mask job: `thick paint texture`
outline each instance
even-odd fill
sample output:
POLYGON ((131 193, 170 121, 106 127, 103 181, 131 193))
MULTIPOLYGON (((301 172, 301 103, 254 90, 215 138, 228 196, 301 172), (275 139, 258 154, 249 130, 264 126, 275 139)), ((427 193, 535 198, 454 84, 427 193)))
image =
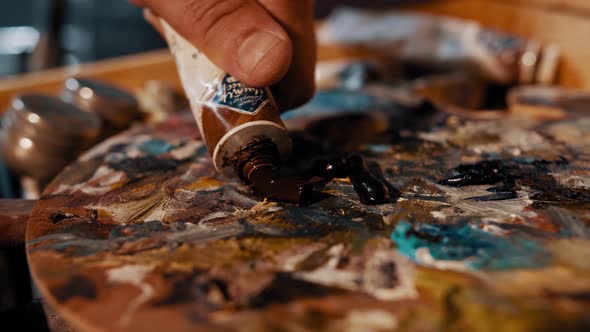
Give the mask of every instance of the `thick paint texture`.
POLYGON ((421 224, 415 227, 406 222, 400 222, 392 233, 391 238, 397 245, 399 252, 418 262, 416 251, 421 248, 427 248, 434 259, 446 261, 464 261, 467 267, 474 269, 489 270, 500 270, 526 268, 537 268, 542 267, 550 261, 550 255, 539 242, 528 239, 523 235, 516 233, 505 236, 494 235, 468 224, 448 225, 421 224))

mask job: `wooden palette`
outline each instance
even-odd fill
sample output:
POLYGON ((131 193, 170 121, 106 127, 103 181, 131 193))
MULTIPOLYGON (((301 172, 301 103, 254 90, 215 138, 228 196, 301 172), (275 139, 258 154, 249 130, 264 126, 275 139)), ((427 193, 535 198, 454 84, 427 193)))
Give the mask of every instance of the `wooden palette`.
POLYGON ((374 331, 504 330, 525 331, 589 329, 590 295, 590 164, 590 114, 569 114, 548 120, 493 113, 484 121, 465 115, 400 107, 380 111, 289 115, 287 123, 294 133, 297 160, 284 172, 301 174, 313 160, 335 154, 355 151, 365 156, 374 170, 403 193, 396 203, 374 206, 361 205, 348 179, 337 179, 324 188, 322 198, 310 205, 301 207, 268 201, 252 194, 249 188, 217 175, 192 118, 188 113, 154 126, 139 126, 90 150, 53 181, 35 207, 27 232, 27 253, 34 278, 46 302, 76 328, 86 331, 192 331, 196 330, 253 331, 351 330, 374 331), (498 196, 492 183, 451 188, 437 183, 459 164, 475 164, 482 160, 495 160, 515 179, 515 197, 498 196))

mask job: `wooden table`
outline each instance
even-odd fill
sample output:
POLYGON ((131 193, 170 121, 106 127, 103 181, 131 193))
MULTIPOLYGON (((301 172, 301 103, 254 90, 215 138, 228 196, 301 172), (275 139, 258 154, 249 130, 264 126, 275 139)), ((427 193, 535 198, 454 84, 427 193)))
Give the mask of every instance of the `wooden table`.
MULTIPOLYGON (((329 330, 372 330, 400 328, 410 330, 489 330, 490 326, 516 330, 580 330, 586 327, 590 286, 587 191, 574 187, 571 197, 535 196, 552 188, 537 188, 530 178, 517 197, 493 203, 472 198, 490 195, 489 185, 452 188, 436 184, 453 166, 495 156, 515 168, 533 169, 544 180, 572 181, 588 175, 588 115, 571 115, 549 121, 523 121, 511 116, 496 118, 494 113, 488 122, 443 113, 410 115, 399 110, 365 115, 326 114, 322 117, 294 117, 288 121, 292 129, 315 133, 317 137, 302 136, 300 143, 307 148, 300 160, 313 160, 335 149, 317 149, 325 142, 343 142, 332 134, 353 131, 366 141, 347 145, 380 165, 384 177, 403 193, 396 204, 362 206, 346 179, 328 185, 326 198, 304 208, 270 202, 252 196, 248 188, 221 178, 214 172, 190 116, 180 116, 156 127, 138 127, 96 148, 63 172, 50 186, 36 206, 27 231, 27 250, 33 276, 48 306, 76 328, 84 331, 179 330, 221 329, 226 330, 314 329, 329 330), (451 232, 462 234, 457 249, 482 235, 478 230, 492 234, 491 242, 523 254, 519 261, 502 260, 500 266, 485 265, 486 261, 443 260, 436 244, 451 232), (399 126, 379 127, 384 116, 395 123, 423 124, 399 137, 399 126), (434 225, 434 229, 407 229, 407 223, 434 225), (514 237, 517 244, 502 242, 507 233, 514 237), (348 130, 330 127, 335 122, 348 130), (481 129, 489 133, 481 142, 481 129), (384 131, 382 138, 369 134, 384 131), (440 225, 453 225, 448 231, 440 225)), ((558 44, 566 54, 560 83, 588 89, 590 77, 587 71, 587 47, 578 37, 590 31, 590 22, 580 10, 584 2, 543 0, 535 9, 528 2, 447 0, 410 8, 476 19, 494 27, 558 44)), ((100 78, 134 90, 156 76, 178 86, 173 63, 166 51, 146 55, 0 81, 0 103, 5 105, 15 93, 32 90, 58 92, 64 78, 72 74, 100 78)))

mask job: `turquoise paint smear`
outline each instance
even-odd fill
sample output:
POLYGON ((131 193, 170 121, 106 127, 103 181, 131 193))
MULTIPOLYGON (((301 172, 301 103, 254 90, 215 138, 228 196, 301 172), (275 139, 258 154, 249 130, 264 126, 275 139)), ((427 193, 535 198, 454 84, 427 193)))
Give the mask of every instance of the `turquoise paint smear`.
POLYGON ((392 149, 391 145, 379 144, 370 144, 366 146, 366 150, 373 153, 378 154, 383 154, 388 153, 392 151, 392 149))
POLYGON ((314 116, 330 114, 336 114, 340 115, 354 113, 364 113, 368 110, 391 110, 399 105, 391 98, 382 98, 368 94, 362 91, 354 91, 343 89, 333 89, 335 90, 318 91, 312 100, 304 106, 290 111, 282 115, 282 120, 287 120, 311 115, 314 116))
POLYGON ((157 139, 153 139, 143 143, 139 146, 139 150, 144 153, 151 155, 155 155, 158 156, 166 153, 174 149, 174 146, 163 140, 157 139))
POLYGON ((551 259, 549 251, 544 248, 542 244, 523 235, 516 233, 505 236, 495 235, 466 224, 448 225, 421 224, 415 227, 406 222, 400 222, 392 233, 391 238, 397 245, 399 252, 417 262, 416 249, 427 248, 434 259, 441 260, 464 261, 467 267, 480 270, 501 270, 525 268, 537 268, 545 266, 551 259))

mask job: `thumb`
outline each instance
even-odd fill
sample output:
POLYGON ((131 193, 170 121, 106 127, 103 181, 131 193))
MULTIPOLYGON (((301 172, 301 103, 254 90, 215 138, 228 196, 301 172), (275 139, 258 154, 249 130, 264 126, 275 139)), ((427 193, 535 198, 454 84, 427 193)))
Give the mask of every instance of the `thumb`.
POLYGON ((267 86, 277 83, 285 76, 291 64, 293 48, 291 40, 286 32, 276 20, 255 0, 142 0, 141 2, 166 21, 178 32, 191 42, 209 58, 215 64, 247 85, 258 87, 267 86))

